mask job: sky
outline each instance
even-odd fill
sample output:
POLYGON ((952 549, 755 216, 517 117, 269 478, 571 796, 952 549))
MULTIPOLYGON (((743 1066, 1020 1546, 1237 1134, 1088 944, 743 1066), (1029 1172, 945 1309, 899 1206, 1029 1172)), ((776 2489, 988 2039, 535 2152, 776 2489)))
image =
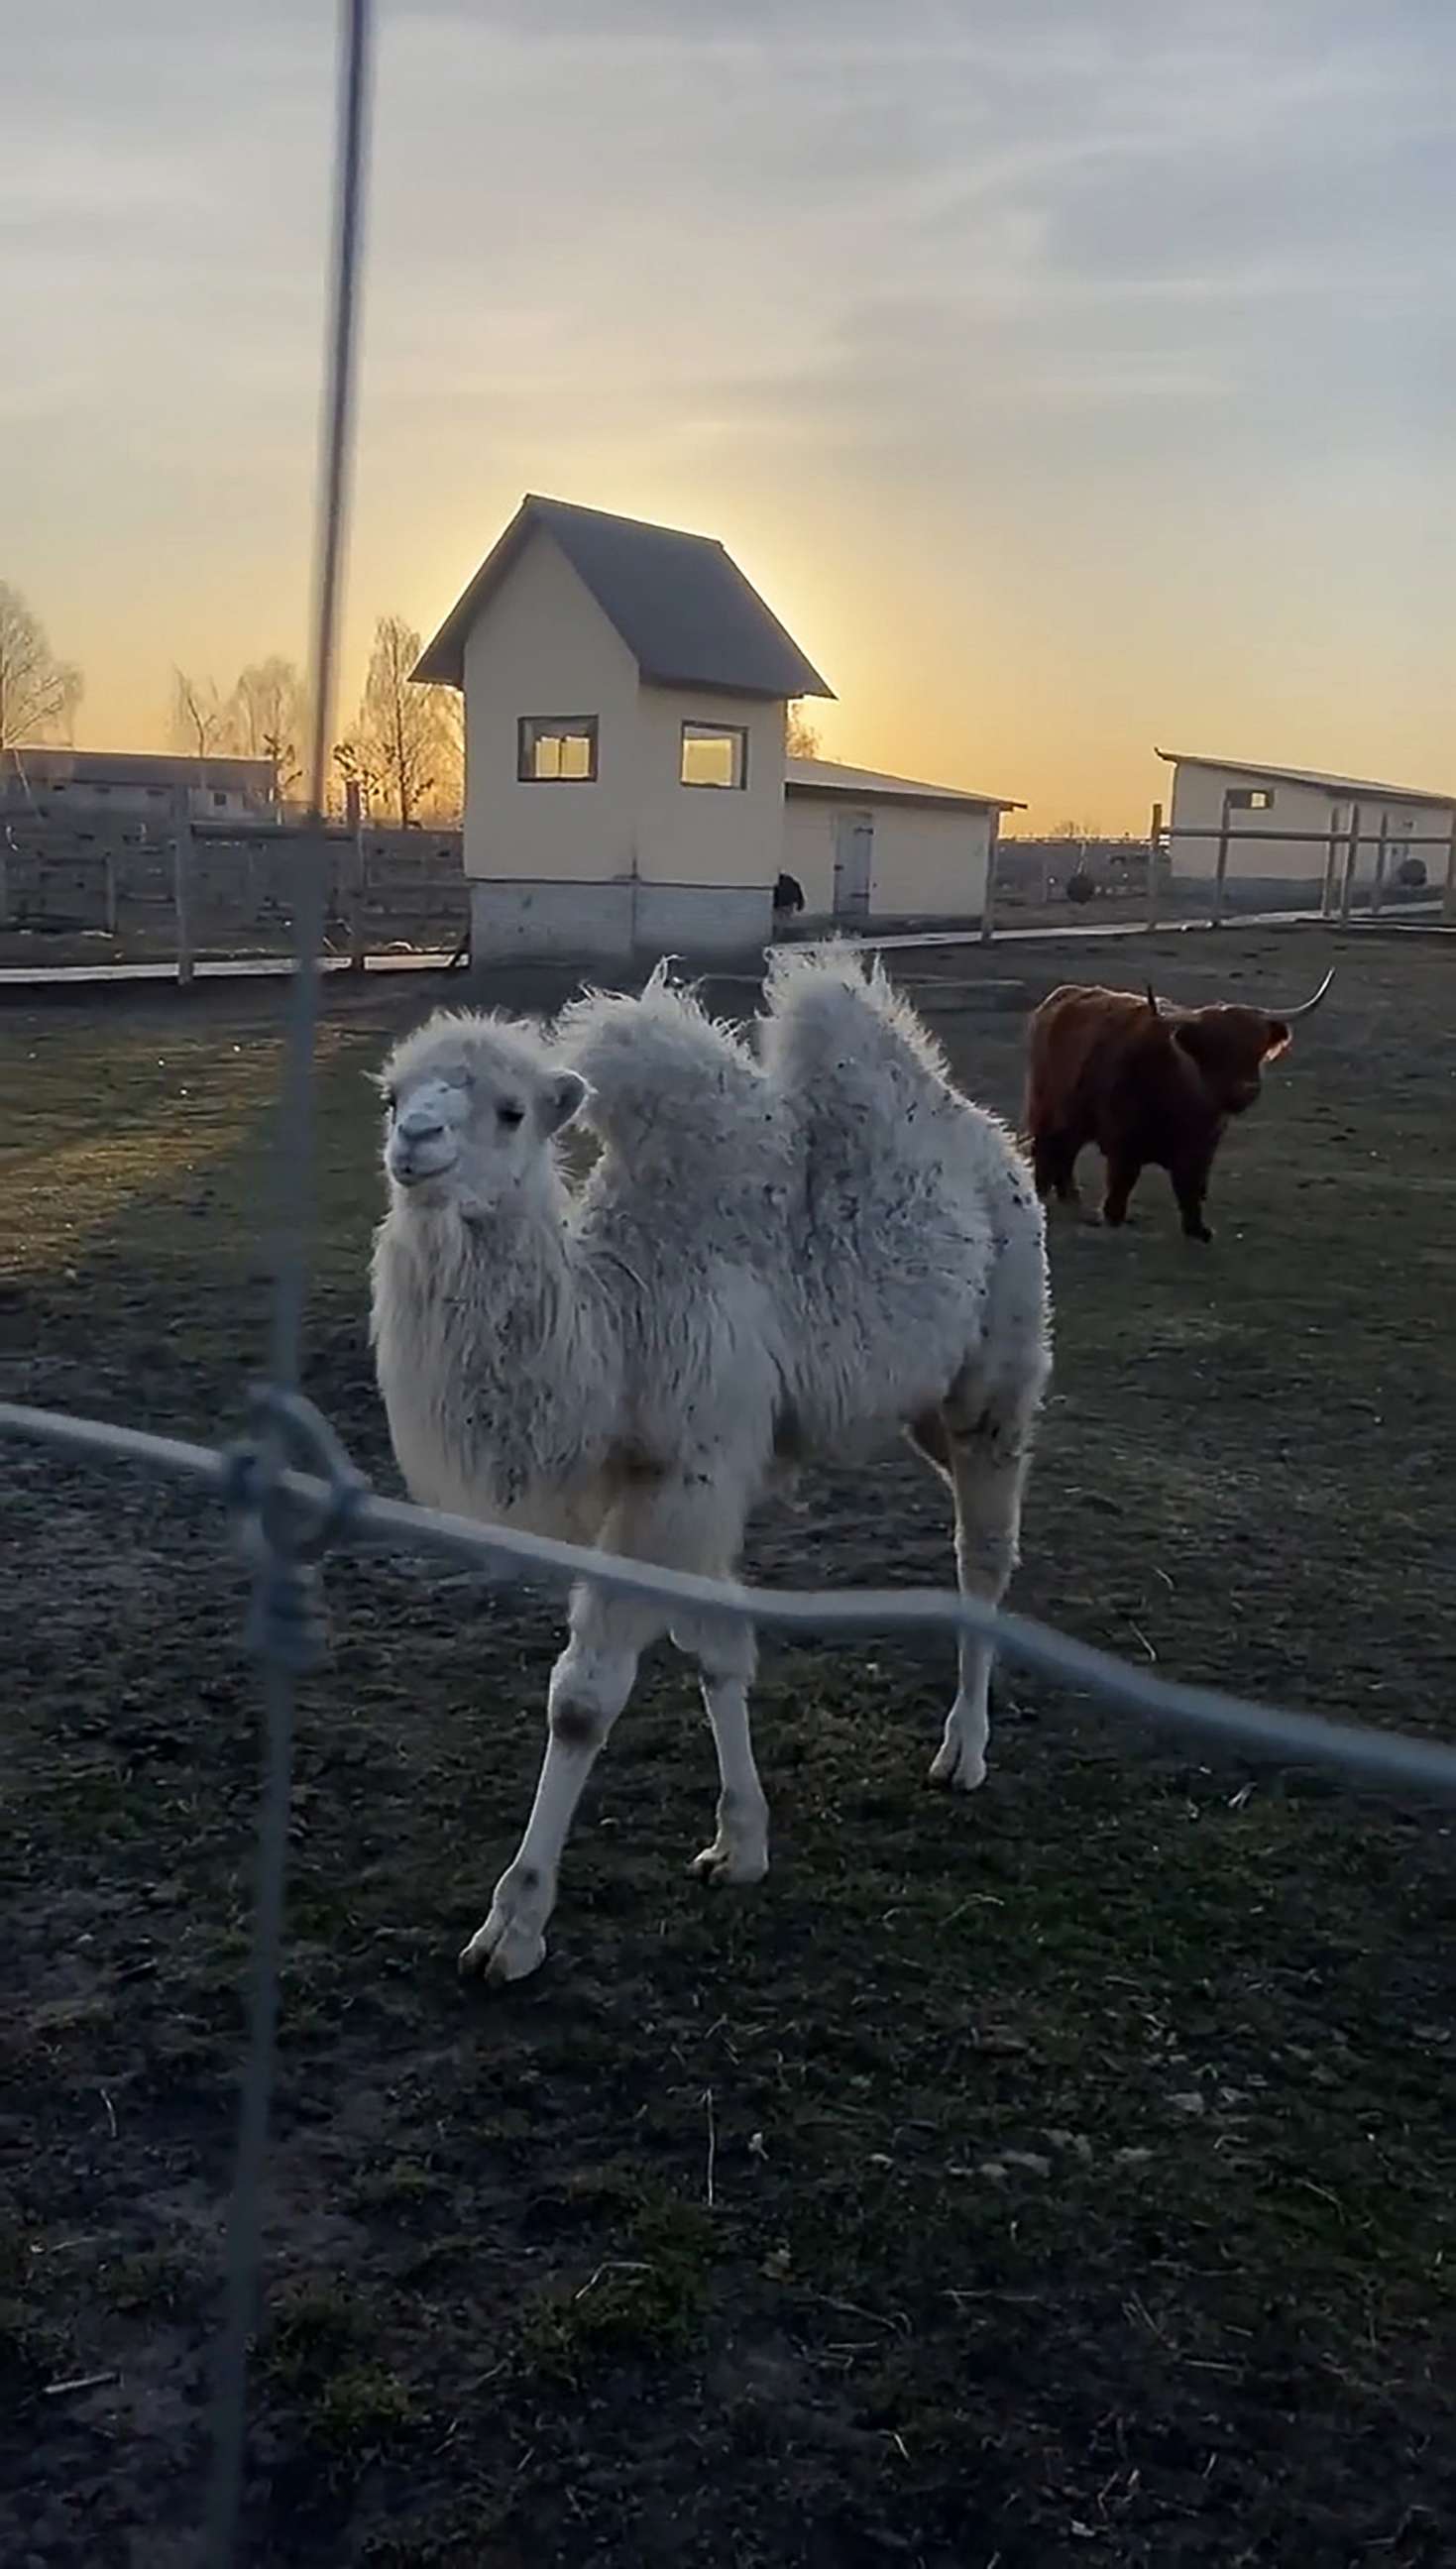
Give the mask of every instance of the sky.
MULTIPOLYGON (((827 754, 1025 800, 1025 827, 1141 828, 1166 782, 1154 745, 1450 787, 1456 764, 1456 9, 1430 0, 381 0, 343 701, 355 702, 374 618, 394 610, 430 633, 528 489, 719 535, 837 692, 818 720, 827 754)), ((77 739, 98 746, 164 745, 174 666, 228 683, 243 661, 305 649, 336 27, 330 0, 50 0, 7 53, 0 107, 0 567, 86 676, 77 739)))

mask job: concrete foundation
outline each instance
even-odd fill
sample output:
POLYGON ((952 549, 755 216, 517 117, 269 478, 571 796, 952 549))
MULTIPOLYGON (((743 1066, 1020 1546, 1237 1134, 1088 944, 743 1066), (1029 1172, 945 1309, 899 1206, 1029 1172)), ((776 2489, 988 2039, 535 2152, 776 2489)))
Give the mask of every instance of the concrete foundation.
POLYGON ((772 888, 644 883, 635 881, 573 883, 473 880, 470 884, 473 958, 477 965, 513 961, 552 960, 623 964, 669 952, 704 960, 757 952, 771 940, 772 888))

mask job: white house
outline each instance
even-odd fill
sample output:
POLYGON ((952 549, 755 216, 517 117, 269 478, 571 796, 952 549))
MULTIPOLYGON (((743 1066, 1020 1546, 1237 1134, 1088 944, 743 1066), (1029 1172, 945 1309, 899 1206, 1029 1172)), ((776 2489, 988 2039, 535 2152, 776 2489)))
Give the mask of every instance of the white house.
POLYGON ((978 918, 984 906, 988 868, 1001 813, 1025 807, 1007 800, 817 760, 791 759, 787 762, 783 865, 802 887, 808 916, 831 918, 847 926, 888 919, 978 918))
POLYGON ((770 938, 774 884, 786 868, 802 885, 807 911, 853 921, 910 912, 974 915, 984 897, 986 853, 1000 802, 785 756, 787 703, 832 691, 716 541, 529 496, 419 660, 416 679, 464 689, 466 750, 465 870, 471 885, 473 949, 478 956, 565 954, 615 959, 676 949, 699 955, 752 950, 770 938))
POLYGON ((1174 768, 1170 820, 1172 873, 1178 879, 1204 883, 1215 875, 1220 835, 1227 823, 1229 847, 1226 881, 1232 886, 1258 886, 1260 898, 1293 895, 1313 903, 1325 881, 1342 881, 1352 832, 1359 842, 1354 881, 1368 886, 1379 866, 1392 886, 1407 858, 1420 858, 1430 884, 1443 883, 1456 813, 1456 796, 1314 771, 1239 763, 1159 750, 1155 754, 1174 768))
POLYGON ((276 779, 272 761, 265 758, 103 751, 41 745, 22 745, 0 750, 0 812, 53 821, 75 820, 87 826, 118 817, 150 823, 164 833, 175 813, 178 788, 185 789, 193 819, 277 818, 276 779))

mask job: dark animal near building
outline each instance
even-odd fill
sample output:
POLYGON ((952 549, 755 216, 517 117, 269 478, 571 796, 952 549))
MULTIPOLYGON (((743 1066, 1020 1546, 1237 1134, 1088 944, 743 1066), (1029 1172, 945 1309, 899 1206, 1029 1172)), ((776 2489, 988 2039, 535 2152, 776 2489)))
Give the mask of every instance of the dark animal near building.
POLYGON ((1247 1005, 1216 1004, 1194 1009, 1161 1005, 1150 985, 1145 994, 1065 984, 1052 992, 1031 1015, 1025 1125, 1038 1194, 1076 1203, 1075 1166, 1082 1149, 1095 1143, 1107 1161, 1103 1221, 1121 1226, 1140 1173, 1151 1163, 1170 1175, 1186 1236, 1205 1243, 1213 1238, 1203 1213, 1212 1164, 1228 1121, 1257 1102, 1265 1065, 1288 1049, 1293 1022, 1319 1006, 1333 976, 1330 972, 1310 1000, 1279 1016, 1247 1005))

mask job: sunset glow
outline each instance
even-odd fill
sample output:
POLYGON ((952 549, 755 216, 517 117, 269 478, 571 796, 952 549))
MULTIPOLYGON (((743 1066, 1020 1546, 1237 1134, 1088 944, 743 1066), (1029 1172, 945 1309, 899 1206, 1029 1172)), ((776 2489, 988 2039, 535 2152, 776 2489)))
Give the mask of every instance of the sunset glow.
MULTIPOLYGON (((1023 823, 1138 828, 1162 785, 1153 740, 1447 787, 1455 777, 1452 239, 1456 237, 1456 25, 1435 0, 1263 0, 881 6, 630 0, 609 8, 384 0, 345 692, 356 697, 370 628, 384 610, 432 631, 527 489, 719 535, 839 694, 815 719, 829 754, 1025 799, 1023 823)), ((86 677, 77 738, 114 747, 162 743, 175 664, 228 681, 246 660, 302 651, 313 470, 334 13, 327 0, 262 0, 248 12, 159 0, 117 12, 56 0, 8 62, 0 106, 0 270, 9 354, 0 396, 1 567, 86 677)))

